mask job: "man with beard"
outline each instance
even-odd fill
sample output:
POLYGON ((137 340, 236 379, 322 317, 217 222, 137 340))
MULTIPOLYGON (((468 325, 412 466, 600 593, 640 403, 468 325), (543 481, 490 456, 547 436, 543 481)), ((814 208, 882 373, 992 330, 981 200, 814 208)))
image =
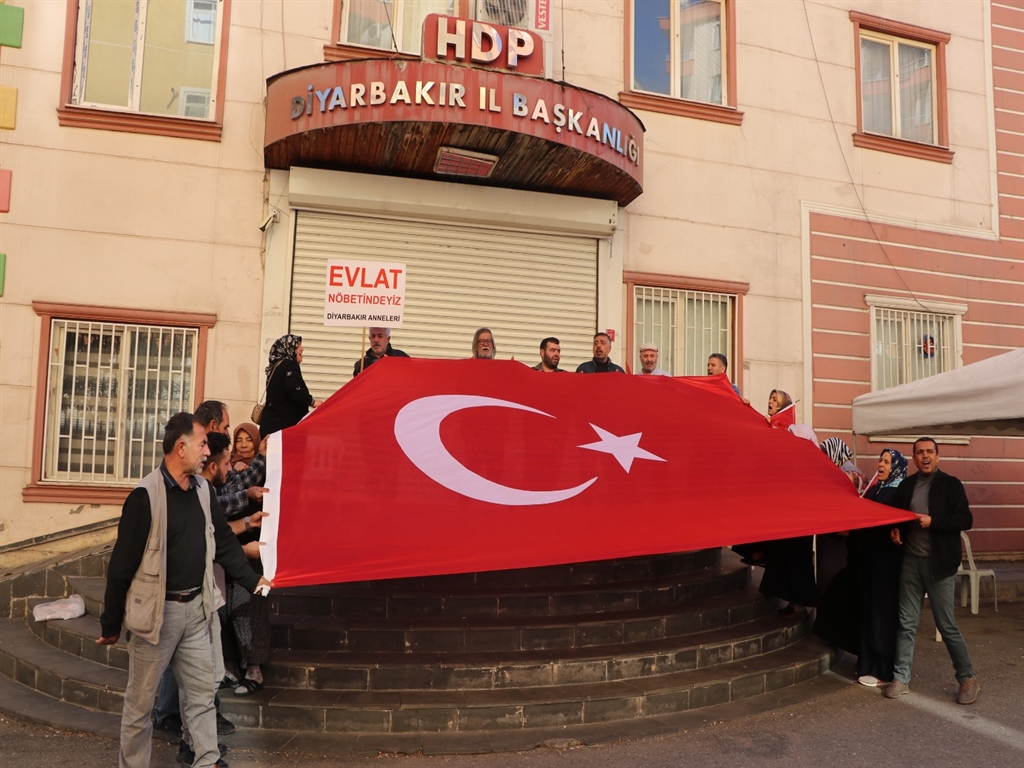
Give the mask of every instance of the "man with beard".
POLYGON ((558 367, 560 360, 560 343, 558 339, 554 337, 548 337, 541 341, 540 346, 540 356, 541 362, 537 365, 532 369, 543 372, 564 372, 564 370, 558 367))
POLYGON ((641 375, 672 376, 669 372, 658 367, 659 350, 657 346, 651 343, 645 343, 640 346, 639 351, 639 355, 641 363, 641 369, 637 374, 641 375))
POLYGON ((621 367, 611 362, 609 358, 612 345, 611 339, 607 333, 599 332, 593 336, 593 359, 580 364, 576 369, 576 373, 626 373, 621 367))
POLYGON ((473 353, 472 357, 476 359, 494 359, 496 352, 496 344, 492 333, 489 328, 480 328, 474 333, 472 349, 473 353))
POLYGON ((99 645, 112 645, 119 639, 123 626, 132 632, 128 641, 129 676, 124 698, 120 738, 120 765, 124 768, 147 768, 150 762, 154 698, 163 672, 170 664, 186 695, 186 712, 195 745, 195 765, 209 768, 219 761, 214 703, 215 682, 210 631, 215 596, 213 562, 220 563, 228 575, 251 590, 272 584, 254 572, 224 518, 212 489, 199 474, 209 454, 205 426, 193 414, 181 413, 171 417, 164 430, 162 463, 141 481, 125 501, 108 573, 99 645))

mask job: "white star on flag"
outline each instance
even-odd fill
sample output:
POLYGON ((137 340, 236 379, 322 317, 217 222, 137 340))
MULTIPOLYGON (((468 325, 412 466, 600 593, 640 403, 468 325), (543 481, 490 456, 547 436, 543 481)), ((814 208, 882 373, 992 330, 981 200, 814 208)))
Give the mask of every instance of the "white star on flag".
POLYGON ((617 436, 590 423, 590 425, 601 439, 597 442, 581 445, 576 447, 611 454, 615 458, 625 471, 629 472, 634 459, 643 459, 662 462, 666 460, 638 447, 642 432, 624 436, 617 436))

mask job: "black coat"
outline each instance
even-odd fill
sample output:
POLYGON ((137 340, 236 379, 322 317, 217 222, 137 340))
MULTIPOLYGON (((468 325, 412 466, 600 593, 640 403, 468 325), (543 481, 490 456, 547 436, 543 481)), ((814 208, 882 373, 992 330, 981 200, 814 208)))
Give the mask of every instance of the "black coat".
POLYGON ((260 433, 262 437, 295 425, 307 414, 314 401, 302 377, 299 364, 293 360, 287 359, 282 361, 273 372, 266 391, 266 402, 260 425, 260 433))
MULTIPOLYGON (((929 514, 932 519, 929 530, 931 535, 931 571, 934 579, 947 578, 955 574, 961 563, 962 555, 960 532, 971 529, 973 518, 963 485, 960 480, 936 468, 928 495, 929 514)), ((914 474, 903 481, 897 489, 893 506, 909 511, 918 474, 914 474)), ((920 524, 915 521, 900 524, 901 534, 905 540, 909 526, 920 524)))
MULTIPOLYGON (((358 375, 362 369, 367 368, 379 359, 373 353, 372 349, 368 349, 363 360, 354 362, 353 377, 358 375)), ((393 348, 389 343, 385 351, 384 356, 391 357, 402 357, 407 358, 410 356, 402 350, 393 348)))

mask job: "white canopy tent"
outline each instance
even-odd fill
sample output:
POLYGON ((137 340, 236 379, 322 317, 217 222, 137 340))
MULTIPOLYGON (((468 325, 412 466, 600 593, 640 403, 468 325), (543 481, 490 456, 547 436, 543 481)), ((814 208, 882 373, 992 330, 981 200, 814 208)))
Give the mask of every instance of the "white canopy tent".
POLYGON ((853 400, 853 432, 862 435, 897 434, 973 435, 1024 436, 1024 349, 1018 349, 967 366, 906 384, 862 395, 853 400))

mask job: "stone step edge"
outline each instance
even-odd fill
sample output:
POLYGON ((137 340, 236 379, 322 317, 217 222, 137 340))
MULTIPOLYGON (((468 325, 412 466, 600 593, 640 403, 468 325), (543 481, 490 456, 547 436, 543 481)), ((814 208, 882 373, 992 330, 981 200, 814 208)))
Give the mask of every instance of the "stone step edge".
POLYGON ((335 596, 327 591, 333 588, 340 590, 347 597, 403 597, 420 599, 432 596, 456 598, 485 596, 527 596, 557 594, 577 594, 581 593, 655 588, 680 584, 699 583, 715 576, 748 567, 742 564, 737 556, 724 557, 688 571, 674 571, 663 575, 592 582, 576 582, 547 584, 497 585, 434 585, 412 586, 385 580, 374 582, 341 582, 333 584, 285 587, 293 596, 309 598, 329 598, 335 596), (355 584, 373 586, 351 586, 355 584))
MULTIPOLYGON (((254 725, 253 706, 258 712, 268 706, 279 708, 288 705, 283 698, 299 698, 295 706, 309 710, 301 696, 311 697, 361 699, 371 706, 358 711, 384 713, 379 704, 404 706, 403 702, 418 703, 418 709, 449 709, 454 705, 449 700, 432 707, 428 700, 450 696, 470 703, 477 699, 477 708, 508 708, 510 699, 523 699, 517 705, 521 714, 524 703, 539 698, 546 698, 549 705, 561 701, 635 699, 640 690, 629 681, 614 680, 535 688, 509 688, 456 691, 333 691, 265 689, 251 698, 242 699, 222 698, 222 707, 247 717, 250 725, 254 725)), ((25 625, 16 634, 9 623, 20 621, 7 619, 5 623, 4 641, 0 651, 0 674, 53 697, 103 711, 119 712, 128 674, 121 670, 107 669, 96 663, 66 654, 47 645, 25 625), (60 664, 72 672, 66 677, 52 673, 52 665, 38 659, 39 654, 46 656, 61 655, 60 664), (107 673, 101 682, 74 679, 99 674, 102 669, 107 673), (17 656, 14 651, 19 643, 30 652, 17 656)), ((769 687, 768 675, 779 672, 774 676, 786 686, 786 670, 797 676, 796 667, 809 669, 807 660, 786 661, 795 647, 791 646, 761 656, 702 669, 677 672, 634 681, 642 684, 644 697, 651 695, 650 690, 674 693, 678 699, 683 689, 701 690, 735 684, 729 673, 740 672, 743 678, 761 677, 761 693, 769 687), (780 670, 776 669, 780 656, 783 663, 780 670)), ((348 709, 330 708, 339 711, 352 711, 348 709)))
MULTIPOLYGON (((679 577, 718 567, 723 563, 739 563, 740 557, 726 548, 712 548, 707 550, 641 556, 561 565, 541 566, 518 569, 503 569, 499 571, 479 571, 475 574, 484 576, 483 583, 469 583, 464 580, 471 574, 440 574, 432 576, 410 577, 337 583, 359 585, 353 588, 365 590, 364 594, 375 594, 376 585, 388 592, 416 595, 436 590, 455 592, 465 590, 470 594, 524 590, 550 591, 554 588, 597 588, 604 584, 611 585, 629 582, 639 583, 654 579, 679 577), (606 581, 567 581, 548 583, 539 582, 527 583, 521 581, 517 584, 488 582, 488 578, 496 573, 535 572, 547 569, 572 568, 599 563, 623 563, 635 560, 669 559, 688 554, 693 561, 691 570, 674 570, 663 576, 650 576, 632 579, 616 578, 609 575, 606 581), (418 585, 411 582, 418 580, 441 582, 445 579, 452 579, 459 582, 446 584, 436 583, 418 585), (363 585, 375 584, 373 589, 363 585)), ((306 594, 315 594, 315 590, 331 585, 304 585, 291 588, 306 594)))
POLYGON ((621 684, 570 685, 556 691, 559 697, 537 701, 530 688, 507 692, 511 695, 483 700, 469 694, 494 692, 469 691, 448 700, 412 695, 362 697, 362 701, 355 697, 345 706, 329 700, 303 702, 303 697, 289 696, 287 700, 278 699, 272 690, 265 689, 250 699, 222 698, 221 712, 240 727, 276 730, 293 729, 314 733, 355 732, 377 732, 385 735, 416 732, 513 730, 626 721, 703 708, 784 689, 829 671, 835 651, 809 643, 802 655, 789 654, 781 665, 736 667, 734 676, 715 678, 707 674, 688 681, 681 672, 678 680, 643 689, 621 684))
MULTIPOLYGON (((612 743, 690 730, 779 709, 812 700, 848 688, 848 683, 833 675, 823 675, 780 690, 728 703, 663 715, 609 723, 546 727, 515 730, 409 734, 354 733, 313 733, 296 731, 242 728, 225 740, 233 750, 253 751, 267 755, 275 753, 304 756, 357 757, 403 754, 441 755, 525 751, 547 746, 561 749, 612 743)), ((117 739, 119 735, 120 717, 110 713, 95 712, 54 699, 0 676, 0 713, 15 721, 117 739)))
POLYGON ((20 619, 1 619, 0 627, 0 677, 8 678, 48 696, 99 711, 119 712, 128 678, 127 670, 104 665, 54 648, 43 641, 20 619))
MULTIPOLYGON (((731 568, 717 568, 713 576, 687 582, 672 580, 666 583, 654 585, 649 589, 641 590, 631 588, 625 584, 610 586, 606 589, 592 590, 589 594, 621 593, 625 594, 644 593, 658 593, 673 587, 684 587, 690 583, 709 584, 722 589, 713 594, 689 601, 675 599, 664 607, 687 605, 728 594, 728 590, 741 588, 749 583, 751 569, 747 566, 738 566, 731 568)), ((99 616, 102 611, 106 580, 102 578, 70 576, 66 578, 68 590, 81 594, 86 603, 88 613, 99 616)), ((569 598, 588 593, 580 592, 558 592, 549 590, 526 596, 514 593, 504 593, 500 595, 477 595, 470 593, 463 596, 443 595, 434 596, 439 600, 454 600, 478 598, 486 598, 514 600, 521 597, 569 598)), ((393 598, 408 600, 422 600, 423 596, 377 595, 346 595, 321 596, 324 601, 335 598, 387 600, 393 598)), ((308 612, 286 612, 273 615, 299 617, 315 615, 330 618, 332 614, 312 614, 308 612)), ((572 617, 588 615, 583 613, 572 613, 567 605, 565 613, 549 614, 550 617, 572 617)), ((513 612, 509 614, 508 619, 535 618, 534 614, 513 612)), ((504 617, 470 616, 470 620, 500 619, 504 617)), ((460 620, 458 616, 437 618, 436 620, 460 620)), ((418 620, 413 617, 404 620, 418 620)))
MULTIPOLYGON (((495 655, 494 663, 472 663, 455 658, 431 660, 400 658, 411 654, 392 654, 376 662, 352 662, 309 658, 288 660, 288 650, 274 649, 272 661, 263 667, 268 685, 303 690, 451 690, 462 687, 483 690, 513 687, 515 682, 500 684, 499 680, 519 678, 535 670, 547 668, 551 670, 551 686, 558 685, 555 664, 560 673, 578 678, 590 676, 593 683, 611 680, 640 680, 680 671, 688 671, 766 654, 793 645, 808 633, 807 623, 799 621, 787 623, 769 616, 749 623, 750 632, 741 636, 729 636, 730 627, 660 640, 590 648, 594 653, 569 658, 554 656, 544 659, 541 651, 531 652, 537 658, 519 659, 495 655), (346 677, 345 685, 314 685, 310 675, 323 668, 328 679, 333 675, 346 677), (400 678, 425 672, 429 680, 411 689, 400 678), (765 638, 780 634, 781 641, 773 647, 765 648, 765 638), (472 683, 489 677, 490 685, 472 683), (692 638, 688 645, 679 645, 682 638, 692 638), (435 686, 435 677, 448 684, 435 686), (373 685, 373 677, 382 679, 373 685), (621 677, 609 677, 617 672, 621 677)), ((98 646, 93 642, 99 631, 98 621, 93 616, 65 621, 29 624, 29 631, 48 646, 95 663, 105 663, 120 669, 127 669, 127 653, 119 654, 123 639, 115 646, 98 646), (93 631, 82 631, 82 624, 89 625, 93 631)))
POLYGON ((701 613, 758 604, 770 601, 748 582, 733 586, 729 591, 686 602, 616 610, 592 611, 574 614, 512 615, 497 617, 455 617, 419 618, 411 617, 392 618, 323 615, 311 614, 270 614, 271 621, 277 626, 286 627, 302 624, 308 627, 332 629, 339 625, 362 631, 434 631, 475 629, 488 630, 550 628, 593 625, 629 621, 637 622, 682 614, 701 613))

